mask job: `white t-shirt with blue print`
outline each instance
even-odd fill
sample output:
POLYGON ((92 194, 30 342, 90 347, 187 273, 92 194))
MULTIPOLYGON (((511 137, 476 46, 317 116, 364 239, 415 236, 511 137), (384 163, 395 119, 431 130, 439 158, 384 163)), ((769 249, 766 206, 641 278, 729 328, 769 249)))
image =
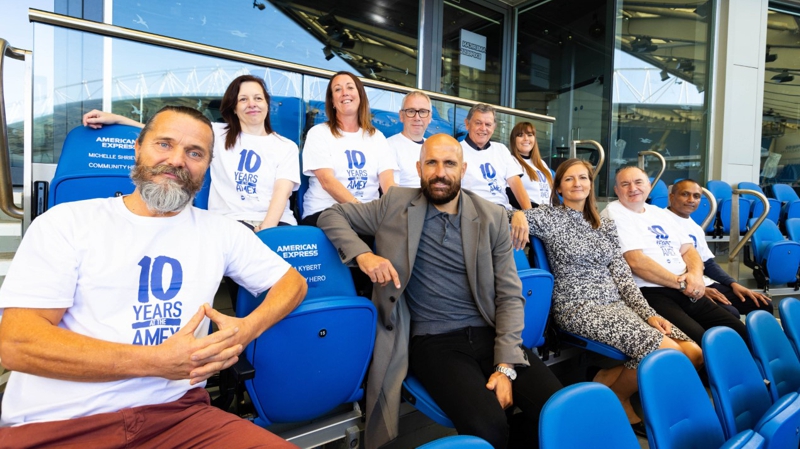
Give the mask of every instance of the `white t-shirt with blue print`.
POLYGON ((462 180, 461 186, 487 200, 503 206, 507 209, 512 209, 506 193, 507 179, 521 175, 522 169, 512 155, 507 147, 501 143, 492 141, 488 149, 478 151, 471 147, 466 141, 462 141, 463 159, 467 165, 466 172, 462 180))
MULTIPOLYGON (((212 305, 223 274, 254 294, 266 291, 286 273, 290 266, 259 240, 252 231, 232 220, 207 211, 189 207, 174 217, 147 218, 130 213, 120 197, 68 203, 54 207, 33 222, 19 248, 0 291, 0 310, 13 307, 66 309, 59 327, 98 339, 122 344, 159 345, 185 325, 204 303, 212 305)), ((175 381, 156 377, 135 378, 108 382, 75 382, 48 378, 13 371, 6 388, 0 420, 2 426, 68 419, 139 406, 176 401, 190 389, 205 385, 190 386, 188 380, 175 381)), ((205 319, 194 334, 200 337, 207 335, 210 323, 205 319)))

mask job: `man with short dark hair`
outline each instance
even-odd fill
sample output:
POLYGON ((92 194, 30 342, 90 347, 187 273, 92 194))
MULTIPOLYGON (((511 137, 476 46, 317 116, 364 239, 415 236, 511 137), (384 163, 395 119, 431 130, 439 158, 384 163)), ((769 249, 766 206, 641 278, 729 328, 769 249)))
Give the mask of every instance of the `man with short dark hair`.
POLYGON ((631 269, 637 284, 646 300, 659 314, 683 331, 699 345, 705 331, 715 326, 728 326, 736 331, 748 342, 747 332, 743 323, 712 301, 704 298, 703 263, 687 233, 679 226, 670 212, 644 202, 652 189, 647 174, 637 166, 624 167, 617 173, 614 189, 619 200, 609 204, 600 214, 615 221, 623 254, 631 269))
POLYGON ((695 180, 685 179, 674 184, 669 195, 669 205, 668 210, 672 212, 676 220, 693 240, 695 247, 703 261, 706 280, 705 297, 714 301, 737 317, 741 314, 745 315, 755 310, 763 310, 773 313, 774 309, 772 302, 767 296, 744 287, 726 273, 715 261, 713 252, 711 252, 705 239, 705 233, 699 225, 691 218, 691 214, 697 210, 702 197, 702 188, 695 180))
POLYGON ((459 143, 449 135, 437 134, 425 141, 417 166, 422 189, 392 187, 380 200, 363 204, 338 204, 323 212, 318 223, 335 245, 344 263, 356 263, 376 284, 372 298, 378 309, 379 322, 367 389, 366 448, 377 448, 397 436, 401 384, 408 370, 416 376, 461 434, 478 435, 499 449, 509 447, 538 447, 538 416, 546 400, 562 386, 541 360, 522 345, 521 334, 524 324, 524 300, 514 262, 505 209, 460 188, 465 168, 459 143), (510 425, 505 410, 513 404, 523 410, 510 425), (375 235, 375 252, 358 238, 358 234, 375 235))
POLYGON ((295 447, 263 429, 210 405, 204 382, 213 374, 234 364, 246 345, 294 309, 306 293, 304 278, 263 244, 251 231, 230 219, 188 206, 201 185, 212 156, 213 136, 210 122, 195 109, 168 106, 152 117, 135 142, 134 193, 123 197, 95 199, 58 205, 36 219, 26 233, 0 291, 0 356, 5 367, 13 371, 6 388, 0 422, 0 447, 234 447, 295 447), (262 305, 242 319, 223 315, 211 308, 222 275, 228 275, 253 294, 270 290, 262 305), (220 330, 208 336, 209 318, 220 330))
POLYGON ((399 115, 400 121, 403 125, 403 131, 386 139, 394 154, 398 168, 394 173, 395 182, 398 186, 416 188, 420 186, 420 179, 416 169, 416 163, 419 159, 420 150, 423 143, 426 131, 432 120, 432 105, 429 96, 421 91, 413 91, 405 95, 399 115))

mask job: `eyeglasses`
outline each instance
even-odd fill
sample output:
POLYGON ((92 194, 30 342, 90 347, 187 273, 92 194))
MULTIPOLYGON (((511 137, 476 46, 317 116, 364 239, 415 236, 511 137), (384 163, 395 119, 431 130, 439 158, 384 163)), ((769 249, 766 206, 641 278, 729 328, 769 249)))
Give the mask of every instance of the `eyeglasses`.
POLYGON ((429 116, 431 112, 430 110, 426 109, 409 109, 411 108, 402 110, 408 118, 413 118, 416 114, 417 116, 418 113, 420 118, 425 118, 429 116))

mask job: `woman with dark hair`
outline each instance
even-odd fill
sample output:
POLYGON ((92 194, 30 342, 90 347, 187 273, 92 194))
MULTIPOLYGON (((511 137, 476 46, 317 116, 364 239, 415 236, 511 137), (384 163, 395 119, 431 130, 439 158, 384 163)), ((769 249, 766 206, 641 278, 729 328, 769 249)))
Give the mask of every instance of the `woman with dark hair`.
MULTIPOLYGON (((288 203, 292 191, 297 189, 300 183, 298 146, 293 142, 272 131, 269 114, 269 95, 262 79, 251 75, 243 75, 234 79, 227 88, 221 101, 220 110, 225 123, 212 123, 215 136, 214 155, 210 165, 211 181, 208 203, 208 209, 242 222, 255 231, 281 225, 297 225, 288 203)), ((105 124, 120 124, 142 127, 140 123, 119 115, 93 110, 83 116, 83 125, 98 129, 105 124)))
POLYGON ((326 92, 326 113, 329 121, 314 126, 309 130, 303 149, 303 173, 309 177, 309 187, 304 196, 302 224, 315 225, 320 212, 333 204, 351 202, 368 202, 379 198, 379 188, 385 192, 394 184, 393 173, 398 167, 384 135, 372 125, 368 99, 363 84, 356 76, 348 72, 337 72, 329 82, 326 92))
POLYGON ((550 205, 550 198, 553 180, 550 170, 546 163, 542 160, 536 138, 536 130, 533 124, 529 122, 521 122, 516 124, 512 130, 509 145, 512 155, 523 170, 521 177, 523 185, 529 196, 531 202, 540 205, 550 205))
POLYGON ((590 163, 579 159, 570 159, 559 165, 555 178, 551 200, 554 206, 544 206, 524 211, 529 223, 531 235, 540 238, 544 244, 554 279, 552 310, 556 324, 563 330, 615 347, 631 358, 625 364, 591 373, 591 378, 608 386, 617 394, 636 433, 644 435, 644 425, 631 406, 630 396, 637 391, 636 369, 640 361, 648 354, 658 349, 669 348, 681 351, 697 366, 702 365, 702 354, 699 346, 650 307, 635 284, 631 271, 621 253, 616 227, 613 221, 599 217, 593 192, 594 175, 590 163))

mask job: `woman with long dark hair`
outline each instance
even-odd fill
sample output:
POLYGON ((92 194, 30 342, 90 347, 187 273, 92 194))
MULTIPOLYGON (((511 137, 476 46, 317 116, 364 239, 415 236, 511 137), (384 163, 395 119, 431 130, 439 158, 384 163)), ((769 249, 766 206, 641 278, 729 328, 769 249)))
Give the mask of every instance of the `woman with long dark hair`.
MULTIPOLYGON (((242 222, 256 231, 279 225, 297 225, 288 203, 291 192, 299 187, 300 182, 298 146, 293 142, 279 135, 272 130, 269 114, 270 98, 263 79, 250 75, 243 75, 234 79, 227 88, 221 101, 220 110, 225 123, 212 123, 215 136, 214 155, 210 165, 211 181, 208 203, 209 210, 242 222)), ((120 124, 142 127, 141 123, 119 115, 93 110, 83 116, 83 125, 98 129, 105 124, 120 124)))
POLYGON ((548 166, 541 158, 534 125, 529 122, 519 122, 512 128, 509 148, 513 156, 524 172, 521 176, 523 185, 529 196, 531 202, 540 205, 544 204, 549 205, 553 182, 552 175, 548 166))

